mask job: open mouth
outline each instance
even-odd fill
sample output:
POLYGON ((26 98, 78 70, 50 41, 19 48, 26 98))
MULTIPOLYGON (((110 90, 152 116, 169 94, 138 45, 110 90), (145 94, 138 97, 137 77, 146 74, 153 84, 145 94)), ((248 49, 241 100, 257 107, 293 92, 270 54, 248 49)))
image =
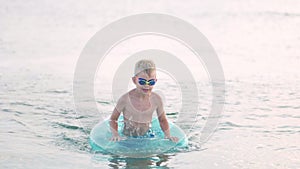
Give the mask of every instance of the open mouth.
POLYGON ((142 89, 144 93, 145 91, 145 93, 149 91, 149 89, 142 89))

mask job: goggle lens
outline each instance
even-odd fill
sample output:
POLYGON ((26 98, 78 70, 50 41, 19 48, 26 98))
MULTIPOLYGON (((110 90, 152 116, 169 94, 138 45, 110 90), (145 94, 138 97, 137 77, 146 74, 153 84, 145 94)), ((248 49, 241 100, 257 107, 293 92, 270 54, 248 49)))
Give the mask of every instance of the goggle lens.
POLYGON ((137 79, 140 81, 138 81, 140 85, 146 85, 146 84, 151 86, 155 85, 156 81, 155 79, 151 79, 147 81, 146 79, 141 78, 137 79))

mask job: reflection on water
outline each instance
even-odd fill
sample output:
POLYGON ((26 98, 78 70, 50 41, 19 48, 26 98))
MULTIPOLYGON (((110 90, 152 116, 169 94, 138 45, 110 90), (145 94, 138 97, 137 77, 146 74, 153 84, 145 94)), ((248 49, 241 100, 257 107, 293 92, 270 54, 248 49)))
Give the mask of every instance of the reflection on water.
MULTIPOLYGON (((94 125, 100 121, 99 114, 92 114, 88 111, 84 114, 78 115, 72 107, 71 86, 65 84, 71 84, 71 77, 49 76, 39 74, 19 72, 17 77, 12 75, 15 73, 7 72, 1 76, 1 85, 6 92, 0 91, 1 121, 1 140, 2 145, 1 150, 6 156, 0 158, 4 163, 3 167, 21 168, 16 165, 22 163, 22 168, 30 168, 30 165, 23 164, 20 156, 30 161, 35 160, 40 161, 41 169, 51 158, 59 163, 52 163, 57 166, 64 162, 55 156, 63 156, 71 161, 75 159, 84 168, 108 168, 122 168, 163 167, 178 168, 182 167, 192 168, 199 165, 209 167, 219 165, 220 166, 241 167, 245 165, 249 168, 274 168, 296 168, 300 166, 298 159, 300 152, 298 141, 300 124, 299 107, 299 78, 292 78, 286 77, 283 82, 270 78, 266 82, 260 77, 252 76, 251 81, 231 80, 226 82, 226 95, 225 110, 221 117, 219 125, 210 141, 203 145, 199 144, 200 132, 210 109, 210 100, 204 98, 210 98, 209 84, 201 86, 201 110, 197 117, 196 124, 194 117, 190 117, 190 121, 180 126, 188 130, 189 148, 179 153, 159 155, 153 157, 141 159, 128 158, 105 154, 96 154, 91 151, 88 142, 88 134, 94 125), (192 157, 198 157, 205 160, 200 161, 192 157), (32 81, 32 77, 41 77, 37 79, 32 81), (32 157, 33 153, 38 155, 32 157)), ((114 105, 106 96, 104 89, 102 97, 97 98, 97 102, 104 116, 109 116, 114 105)), ((167 116, 171 120, 175 121, 178 113, 169 112, 167 116)), ((176 102, 176 98, 168 102, 170 108, 176 102)))
MULTIPOLYGON (((300 97, 299 46, 300 42, 299 27, 300 23, 299 6, 300 1, 280 1, 266 0, 238 1, 230 0, 225 3, 210 1, 151 1, 140 3, 132 1, 124 1, 117 3, 105 3, 97 1, 82 1, 77 3, 67 0, 60 2, 29 0, 27 4, 21 1, 2 1, 0 8, 0 20, 1 24, 0 35, 0 143, 1 149, 0 168, 85 168, 133 168, 154 167, 177 168, 274 168, 279 169, 300 168, 300 125, 299 105, 300 97), (72 92, 72 83, 75 62, 87 40, 103 26, 121 17, 152 10, 161 13, 168 13, 186 20, 201 30, 216 49, 225 72, 226 84, 226 99, 224 111, 221 116, 219 125, 211 139, 204 145, 199 144, 200 132, 206 120, 211 104, 211 85, 201 82, 199 91, 200 105, 197 117, 187 116, 184 123, 180 125, 189 135, 189 150, 174 154, 161 155, 144 159, 133 159, 101 154, 93 154, 88 143, 88 134, 92 128, 103 117, 107 117, 112 111, 114 104, 111 98, 110 83, 104 80, 105 84, 97 86, 96 99, 99 110, 99 114, 84 109, 82 114, 77 114, 74 107, 72 92)), ((164 95, 166 111, 169 119, 175 121, 180 114, 178 110, 180 106, 174 84, 166 82, 162 91, 164 95)), ((106 76, 113 76, 109 71, 106 76)), ((110 63, 109 66, 117 66, 110 63)))
MULTIPOLYGON (((300 166, 298 159, 300 152, 298 141, 300 124, 299 107, 299 78, 285 78, 283 83, 275 78, 264 81, 259 77, 253 76, 250 81, 226 81, 226 95, 225 110, 220 120, 219 126, 210 140, 205 145, 200 145, 199 141, 201 129, 207 118, 210 106, 209 93, 210 84, 201 86, 201 111, 197 116, 197 120, 190 116, 190 122, 180 125, 188 130, 189 148, 179 153, 159 155, 153 157, 141 159, 127 158, 103 154, 93 154, 88 143, 88 134, 92 128, 101 119, 99 114, 92 114, 88 111, 84 114, 78 115, 72 107, 71 87, 65 84, 71 84, 71 77, 49 76, 39 74, 19 72, 17 76, 13 76, 14 73, 7 72, 1 76, 1 84, 6 92, 0 91, 1 121, 1 140, 2 146, 1 151, 8 156, 0 158, 4 163, 3 167, 21 168, 16 165, 22 163, 22 168, 30 168, 29 163, 24 164, 19 157, 26 158, 29 162, 33 160, 40 161, 41 169, 46 164, 59 166, 63 161, 56 156, 63 156, 71 161, 75 158, 82 168, 127 168, 141 168, 147 166, 151 167, 190 168, 200 165, 210 168, 217 165, 235 167, 247 165, 247 168, 266 168, 274 166, 278 168, 291 168, 295 166, 300 166), (50 158, 58 163, 49 163, 50 158), (200 161, 193 157, 198 157, 205 160, 200 161), (40 76, 37 81, 31 78, 40 76), (38 153, 34 158, 30 155, 38 153), (29 88, 32 84, 36 87, 29 88), (88 159, 92 158, 92 162, 88 159)), ((106 96, 103 89, 104 96, 97 98, 97 102, 103 111, 103 115, 108 116, 115 105, 106 96)), ((167 116, 171 120, 176 120, 178 113, 169 112, 167 116)), ((169 103, 171 108, 175 101, 171 99, 169 103)), ((63 165, 67 167, 68 163, 63 165)))
MULTIPOLYGON (((143 168, 169 168, 168 165, 168 160, 173 156, 176 154, 164 154, 160 155, 157 155, 152 157, 144 158, 133 158, 121 157, 113 155, 106 157, 108 162, 108 166, 115 169, 124 168, 129 168, 127 169, 136 168, 138 169, 143 168)), ((104 158, 102 154, 94 154, 93 157, 93 162, 97 167, 97 163, 101 163, 101 160, 102 162, 104 158)))

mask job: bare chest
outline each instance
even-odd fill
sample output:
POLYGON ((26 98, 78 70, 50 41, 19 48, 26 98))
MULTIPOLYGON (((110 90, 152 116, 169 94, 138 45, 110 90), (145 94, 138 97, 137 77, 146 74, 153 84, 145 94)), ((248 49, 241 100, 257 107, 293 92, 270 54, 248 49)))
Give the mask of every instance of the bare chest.
POLYGON ((133 98, 134 99, 130 99, 129 103, 127 104, 123 113, 125 118, 131 121, 139 123, 147 123, 151 122, 153 113, 154 112, 156 108, 154 104, 149 99, 147 100, 137 100, 133 98))

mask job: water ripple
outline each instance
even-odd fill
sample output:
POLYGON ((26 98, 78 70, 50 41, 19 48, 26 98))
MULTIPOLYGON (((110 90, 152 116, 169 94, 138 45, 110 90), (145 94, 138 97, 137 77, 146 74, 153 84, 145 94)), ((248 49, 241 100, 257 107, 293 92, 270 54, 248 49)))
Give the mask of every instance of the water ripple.
POLYGON ((57 140, 54 143, 55 145, 63 148, 64 149, 76 151, 88 152, 90 151, 90 147, 87 140, 89 139, 85 136, 69 136, 65 133, 62 133, 56 136, 57 140))
POLYGON ((217 129, 222 130, 230 130, 234 128, 262 128, 262 126, 246 125, 234 124, 236 123, 231 122, 227 121, 229 122, 220 123, 220 127, 217 129))
POLYGON ((9 104, 14 105, 30 106, 31 107, 35 105, 29 103, 23 102, 13 102, 9 104))
POLYGON ((102 104, 106 105, 110 105, 112 103, 108 101, 98 101, 96 102, 102 104))
POLYGON ((67 129, 76 130, 80 130, 84 131, 83 127, 78 126, 76 125, 68 124, 60 122, 55 122, 55 124, 59 126, 67 129))
POLYGON ((69 91, 67 90, 61 90, 55 89, 57 90, 51 90, 45 91, 48 93, 61 94, 69 93, 69 91))

